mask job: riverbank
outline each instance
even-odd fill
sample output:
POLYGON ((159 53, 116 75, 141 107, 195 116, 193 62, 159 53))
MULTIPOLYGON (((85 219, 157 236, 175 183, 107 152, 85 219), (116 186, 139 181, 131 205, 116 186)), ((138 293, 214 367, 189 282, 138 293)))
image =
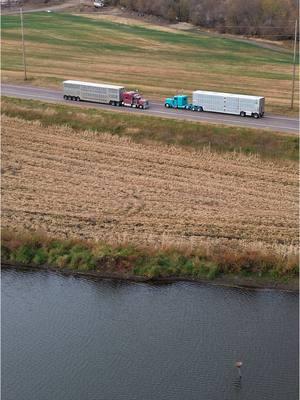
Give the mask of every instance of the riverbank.
POLYGON ((50 238, 44 234, 22 233, 16 233, 4 231, 2 235, 1 255, 2 267, 7 268, 21 268, 53 271, 69 275, 89 277, 99 279, 111 279, 153 283, 169 283, 181 281, 208 283, 216 285, 252 288, 298 290, 298 261, 296 256, 283 257, 273 252, 252 251, 236 247, 205 249, 170 248, 139 247, 128 244, 124 244, 117 246, 101 243, 73 240, 65 240, 50 238))
POLYGON ((58 273, 66 276, 70 276, 90 278, 98 280, 113 280, 133 282, 138 283, 161 284, 170 284, 178 282, 189 282, 216 286, 242 288, 252 290, 279 290, 299 292, 299 282, 298 278, 289 278, 287 281, 276 279, 271 280, 270 278, 262 277, 249 277, 234 275, 221 275, 211 280, 205 277, 199 278, 195 278, 184 276, 152 277, 129 275, 113 273, 107 274, 99 272, 84 271, 86 272, 59 268, 48 265, 29 265, 12 263, 8 261, 4 261, 2 264, 2 269, 12 269, 34 271, 46 271, 58 273))

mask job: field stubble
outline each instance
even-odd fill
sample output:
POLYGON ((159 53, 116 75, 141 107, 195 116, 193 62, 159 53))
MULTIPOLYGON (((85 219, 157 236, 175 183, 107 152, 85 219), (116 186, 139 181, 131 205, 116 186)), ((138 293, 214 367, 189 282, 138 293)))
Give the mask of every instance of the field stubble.
POLYGON ((123 243, 128 242, 139 245, 180 246, 198 247, 235 246, 259 250, 270 249, 283 254, 297 253, 298 223, 298 178, 296 164, 288 161, 266 161, 257 157, 234 153, 220 154, 213 153, 208 150, 191 151, 169 146, 136 144, 129 139, 88 131, 75 131, 67 127, 44 127, 38 123, 2 116, 2 226, 11 229, 43 230, 56 237, 67 238, 73 237, 110 243, 123 243))

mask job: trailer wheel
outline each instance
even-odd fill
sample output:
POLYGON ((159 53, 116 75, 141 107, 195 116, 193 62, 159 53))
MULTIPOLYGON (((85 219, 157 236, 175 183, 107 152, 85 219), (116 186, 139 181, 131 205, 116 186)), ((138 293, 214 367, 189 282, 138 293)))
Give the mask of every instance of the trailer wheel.
POLYGON ((201 106, 197 108, 199 109, 196 111, 200 112, 203 112, 203 108, 201 106))
POLYGON ((242 111, 240 113, 241 118, 242 117, 246 117, 246 112, 242 111))
POLYGON ((195 112, 196 111, 196 107, 193 107, 192 110, 193 111, 195 112))
POLYGON ((259 114, 257 113, 253 113, 252 116, 256 119, 258 119, 259 118, 259 114))
POLYGON ((68 96, 66 95, 63 96, 64 100, 67 100, 68 96))

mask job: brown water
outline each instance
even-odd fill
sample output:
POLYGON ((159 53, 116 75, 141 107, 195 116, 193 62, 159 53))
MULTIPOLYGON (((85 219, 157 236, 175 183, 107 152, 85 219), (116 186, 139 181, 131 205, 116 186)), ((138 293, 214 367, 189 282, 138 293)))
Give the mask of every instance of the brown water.
POLYGON ((2 400, 99 400, 190 400, 227 400, 237 399, 250 400, 298 400, 298 294, 271 290, 262 291, 235 289, 188 283, 179 283, 168 285, 129 284, 115 281, 96 281, 44 272, 24 272, 12 270, 3 270, 2 276, 2 400), (239 360, 243 360, 242 377, 240 382, 234 363, 239 360))

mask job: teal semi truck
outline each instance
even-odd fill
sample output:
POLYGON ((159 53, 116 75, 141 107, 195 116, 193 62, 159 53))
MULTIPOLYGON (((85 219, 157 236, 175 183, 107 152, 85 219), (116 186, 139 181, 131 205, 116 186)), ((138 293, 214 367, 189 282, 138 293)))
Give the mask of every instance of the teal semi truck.
POLYGON ((250 116, 256 118, 260 118, 264 116, 264 109, 265 101, 264 97, 227 93, 213 92, 197 90, 192 93, 192 103, 188 103, 188 95, 177 95, 172 98, 165 98, 165 107, 168 108, 182 109, 201 112, 204 111, 239 115, 242 117, 250 116))
POLYGON ((189 110, 190 109, 192 105, 188 103, 188 96, 186 95, 177 95, 171 98, 166 98, 165 101, 165 106, 166 108, 185 109, 189 110))

